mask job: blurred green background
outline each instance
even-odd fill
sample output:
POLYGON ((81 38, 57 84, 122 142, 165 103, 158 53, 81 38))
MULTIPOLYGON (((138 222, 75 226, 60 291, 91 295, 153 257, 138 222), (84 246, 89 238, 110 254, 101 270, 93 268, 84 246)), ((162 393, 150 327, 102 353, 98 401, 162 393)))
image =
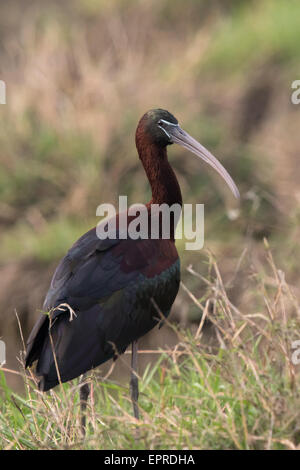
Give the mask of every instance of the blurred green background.
MULTIPOLYGON (((134 139, 136 124, 143 113, 150 108, 162 107, 175 114, 182 126, 218 157, 233 177, 241 192, 241 203, 239 208, 220 178, 193 156, 174 146, 168 151, 181 185, 184 202, 205 203, 205 248, 198 252, 185 252, 183 243, 178 243, 182 264, 182 279, 200 299, 205 295, 205 285, 185 271, 190 262, 203 275, 208 275, 207 248, 216 256, 231 297, 242 311, 260 307, 260 300, 249 283, 253 272, 264 273, 264 238, 268 239, 274 255, 296 293, 299 294, 299 246, 300 192, 299 188, 300 106, 291 104, 292 82, 300 77, 299 62, 300 46, 300 4, 298 0, 150 0, 131 0, 16 1, 0 2, 0 79, 7 83, 7 104, 0 106, 0 338, 5 340, 8 350, 8 367, 18 367, 16 357, 22 345, 14 310, 18 312, 26 338, 41 306, 56 264, 78 237, 97 223, 96 208, 102 202, 117 203, 119 194, 128 194, 130 203, 149 201, 149 186, 137 156, 134 139)), ((198 314, 191 309, 186 293, 181 289, 173 311, 173 321, 199 322, 198 314)), ((143 343, 150 348, 169 340, 166 331, 163 336, 149 335, 143 343)), ((11 374, 8 378, 13 386, 18 386, 11 374)))

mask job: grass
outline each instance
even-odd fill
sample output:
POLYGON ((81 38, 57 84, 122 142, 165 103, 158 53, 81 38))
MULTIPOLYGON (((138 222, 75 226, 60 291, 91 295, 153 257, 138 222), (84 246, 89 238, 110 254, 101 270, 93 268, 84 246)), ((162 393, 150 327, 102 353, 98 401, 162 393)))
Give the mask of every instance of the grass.
MULTIPOLYGON (((92 224, 69 217, 62 220, 58 219, 50 223, 46 223, 38 228, 33 224, 21 222, 14 227, 9 234, 5 234, 2 239, 2 261, 15 259, 28 258, 28 254, 35 259, 45 262, 49 262, 58 257, 63 257, 70 247, 70 240, 76 241, 81 235, 91 228, 92 224)), ((39 223, 40 214, 33 212, 31 215, 34 221, 36 217, 39 223)))
MULTIPOLYGON (((87 410, 87 435, 83 437, 80 426, 79 393, 79 380, 59 386, 45 395, 37 390, 35 378, 31 371, 26 374, 20 366, 27 392, 25 396, 17 394, 7 387, 2 371, 1 385, 0 448, 7 449, 295 449, 300 447, 299 423, 300 417, 299 377, 291 358, 291 343, 299 338, 300 325, 299 306, 281 271, 276 268, 270 251, 267 246, 267 259, 270 271, 268 277, 256 276, 255 282, 262 295, 263 308, 260 312, 242 313, 229 299, 215 260, 211 257, 210 266, 211 276, 204 280, 207 286, 206 298, 199 300, 183 285, 185 291, 194 305, 201 311, 201 320, 195 330, 183 329, 170 324, 178 336, 178 344, 173 348, 161 351, 155 364, 148 365, 140 378, 140 421, 136 421, 132 415, 128 386, 110 380, 109 374, 103 379, 94 371, 86 380, 91 384, 91 394, 87 410), (215 344, 205 345, 203 334, 207 321, 213 325, 216 339, 215 344), (294 313, 288 318, 287 313, 290 307, 294 313)), ((197 278, 202 276, 189 267, 190 274, 197 278)), ((124 368, 130 370, 122 356, 117 360, 124 362, 124 368)))
POLYGON ((229 15, 221 20, 221 24, 207 52, 207 56, 204 60, 204 66, 209 68, 213 67, 219 71, 225 72, 230 76, 232 72, 241 74, 261 65, 266 59, 296 64, 298 52, 297 47, 299 36, 298 18, 300 13, 300 6, 297 0, 290 1, 288 7, 284 0, 267 0, 262 2, 253 1, 249 2, 241 2, 240 6, 232 9, 229 15))
MULTIPOLYGON (((58 259, 76 238, 76 226, 95 226, 95 209, 100 202, 115 202, 117 194, 128 194, 132 202, 145 202, 150 195, 148 186, 138 162, 134 145, 134 131, 138 118, 149 107, 162 106, 175 113, 184 127, 217 155, 232 173, 243 195, 257 184, 273 194, 275 177, 270 183, 268 169, 273 162, 273 145, 264 147, 263 151, 236 138, 234 132, 240 126, 241 117, 235 103, 240 90, 247 90, 250 77, 241 75, 228 104, 228 82, 222 84, 225 72, 243 71, 245 62, 251 68, 262 61, 268 65, 269 55, 281 54, 287 60, 282 66, 282 76, 291 65, 290 58, 297 57, 299 4, 295 0, 288 5, 282 0, 257 2, 229 1, 223 11, 218 2, 209 8, 206 1, 189 0, 185 2, 165 0, 147 1, 77 1, 72 6, 72 16, 67 1, 64 8, 55 6, 47 8, 32 6, 27 19, 15 32, 21 36, 22 49, 8 34, 3 37, 3 65, 0 69, 1 77, 9 84, 7 105, 0 109, 1 128, 0 133, 0 203, 1 215, 0 256, 5 262, 21 260, 25 257, 43 261, 58 259), (52 235, 58 226, 58 241, 52 235), (21 52, 22 60, 14 60, 21 52), (49 237, 43 235, 45 230, 50 232, 49 237)), ((186 154, 172 149, 172 162, 180 179, 185 202, 198 201, 207 204, 206 220, 210 235, 224 230, 230 237, 234 231, 224 225, 223 191, 218 177, 208 178, 208 170, 186 154)), ((275 207, 261 205, 257 217, 264 221, 273 215, 275 207)), ((14 24, 22 14, 6 5, 6 14, 14 24)), ((248 222, 249 214, 247 209, 239 214, 243 225, 248 222)))
MULTIPOLYGON (((128 386, 92 374, 93 395, 88 408, 88 432, 84 441, 80 429, 77 381, 45 395, 39 394, 33 377, 15 369, 25 383, 26 396, 9 387, 2 374, 1 385, 0 447, 5 448, 292 448, 299 447, 299 379, 297 369, 291 363, 291 342, 299 338, 299 246, 299 110, 290 103, 290 83, 298 77, 299 5, 298 0, 233 0, 209 2, 205 0, 115 0, 80 0, 55 4, 33 0, 25 11, 17 2, 7 2, 1 7, 0 30, 0 78, 7 83, 7 104, 0 107, 0 253, 2 282, 0 288, 0 333, 7 342, 11 370, 15 368, 17 334, 11 320, 17 285, 20 318, 28 336, 33 320, 33 305, 40 308, 45 287, 34 280, 51 276, 54 264, 81 234, 98 222, 94 212, 101 202, 116 202, 119 194, 128 194, 130 203, 150 200, 149 188, 137 158, 134 142, 134 131, 139 117, 149 108, 164 107, 174 113, 184 128, 220 158, 237 183, 242 195, 239 217, 233 221, 230 216, 236 208, 219 178, 193 158, 173 145, 169 153, 181 186, 184 202, 205 203, 205 243, 214 253, 226 283, 224 289, 212 256, 207 261, 202 252, 186 252, 181 241, 177 243, 181 258, 183 283, 174 311, 178 318, 183 313, 190 321, 186 331, 176 327, 178 347, 161 353, 157 363, 150 365, 141 378, 141 423, 136 423, 132 417, 128 386), (267 237, 277 262, 284 267, 285 275, 274 266, 269 249, 264 246, 263 237, 267 237), (205 329, 213 328, 213 346, 205 341, 205 329), (140 430, 140 438, 136 439, 136 425, 140 430), (191 261, 197 267, 185 269, 191 261)), ((10 383, 11 372, 6 372, 6 378, 10 383)))

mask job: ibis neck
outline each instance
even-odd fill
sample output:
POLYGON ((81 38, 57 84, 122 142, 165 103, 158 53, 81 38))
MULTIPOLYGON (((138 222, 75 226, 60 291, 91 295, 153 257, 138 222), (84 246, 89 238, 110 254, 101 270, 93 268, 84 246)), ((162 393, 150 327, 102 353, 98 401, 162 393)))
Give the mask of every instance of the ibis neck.
POLYGON ((151 187, 152 193, 152 198, 149 204, 167 204, 169 205, 178 204, 182 207, 182 197, 180 187, 174 172, 168 161, 166 148, 162 148, 154 144, 151 144, 146 146, 138 146, 138 152, 143 165, 151 187))

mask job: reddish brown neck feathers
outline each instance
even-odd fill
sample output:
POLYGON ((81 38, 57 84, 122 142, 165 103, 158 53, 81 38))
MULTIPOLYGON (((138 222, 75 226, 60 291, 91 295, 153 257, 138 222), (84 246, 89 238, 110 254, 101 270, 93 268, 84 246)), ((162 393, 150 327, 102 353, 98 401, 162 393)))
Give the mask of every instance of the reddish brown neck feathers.
POLYGON ((136 133, 136 144, 139 156, 142 162, 152 190, 152 198, 148 205, 165 203, 171 205, 176 203, 182 205, 182 200, 181 191, 175 174, 168 161, 166 147, 161 147, 151 141, 151 137, 144 133, 143 126, 139 126, 136 133))

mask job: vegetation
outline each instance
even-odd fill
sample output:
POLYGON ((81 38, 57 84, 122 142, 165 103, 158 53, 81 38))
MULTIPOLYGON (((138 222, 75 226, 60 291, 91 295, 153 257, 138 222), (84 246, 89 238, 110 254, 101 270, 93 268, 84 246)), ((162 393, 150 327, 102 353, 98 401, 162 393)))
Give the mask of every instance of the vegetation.
MULTIPOLYGON (((299 306, 284 278, 283 273, 276 269, 269 250, 267 256, 270 274, 268 285, 257 278, 253 281, 262 294, 265 307, 262 312, 242 313, 229 301, 216 261, 210 260, 211 274, 210 279, 206 279, 206 294, 201 303, 187 290, 191 300, 201 312, 201 320, 196 330, 186 330, 170 324, 177 334, 178 344, 173 348, 162 351, 154 365, 149 363, 141 378, 140 401, 141 419, 138 423, 132 415, 129 390, 110 378, 110 373, 100 379, 95 371, 86 380, 92 385, 92 394, 87 410, 87 435, 83 437, 80 422, 79 397, 80 383, 64 384, 46 394, 38 392, 34 375, 21 372, 26 384, 27 396, 20 396, 7 387, 2 371, 2 399, 0 421, 0 446, 5 449, 185 449, 296 449, 300 445, 299 410, 299 378, 292 360, 292 343, 299 334, 300 329, 299 306), (208 322, 215 327, 217 342, 213 345, 203 343, 203 326, 208 322), (287 319, 286 309, 292 304, 299 315, 287 319)), ((122 356, 118 359, 129 374, 130 369, 122 356)), ((195 277, 200 275, 190 269, 195 277)))
MULTIPOLYGON (((7 345, 8 359, 0 388, 0 448, 295 448, 299 447, 299 373, 292 363, 292 342, 299 339, 299 216, 299 187, 300 107, 290 104, 291 83, 299 77, 299 2, 295 0, 217 0, 211 3, 204 0, 91 0, 31 2, 25 10, 18 0, 1 5, 0 30, 0 79, 7 83, 7 105, 0 105, 0 335, 7 345), (126 381, 113 371, 104 381, 107 370, 92 374, 93 394, 88 410, 88 433, 84 441, 79 423, 78 383, 71 383, 43 396, 37 390, 33 377, 26 376, 15 356, 22 347, 15 312, 16 308, 26 340, 58 260, 81 234, 97 223, 96 208, 102 202, 117 203, 119 195, 128 194, 130 203, 147 201, 151 194, 136 154, 133 137, 138 118, 149 108, 165 107, 178 118, 183 128, 196 137, 220 159, 237 183, 242 197, 238 207, 217 175, 181 149, 170 147, 170 158, 180 181, 184 202, 205 203, 205 249, 198 252, 186 252, 182 241, 177 242, 182 264, 182 287, 159 346, 163 352, 142 363, 141 424, 133 420, 126 381)), ((142 349, 155 350, 156 331, 141 343, 142 349)), ((129 372, 124 356, 117 361, 129 372)))

